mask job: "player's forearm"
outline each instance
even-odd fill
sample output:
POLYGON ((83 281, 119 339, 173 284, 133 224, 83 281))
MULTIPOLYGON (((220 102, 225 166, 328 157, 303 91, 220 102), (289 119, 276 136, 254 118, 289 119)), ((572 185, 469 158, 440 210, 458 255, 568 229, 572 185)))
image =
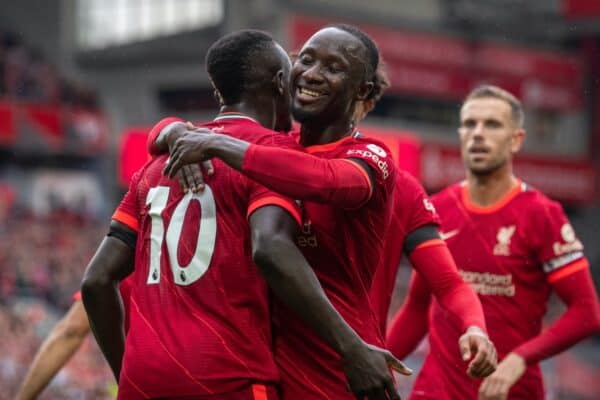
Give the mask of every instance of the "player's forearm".
POLYGON ((398 312, 394 317, 386 336, 386 345, 393 355, 401 359, 405 358, 414 351, 420 342, 426 335, 428 328, 428 313, 431 301, 431 295, 428 288, 423 280, 417 273, 413 272, 408 292, 404 303, 398 312))
POLYGON ((185 124, 183 120, 173 117, 168 117, 158 122, 151 130, 148 135, 147 142, 147 149, 149 154, 154 155, 158 155, 167 153, 169 149, 169 144, 168 140, 176 140, 172 136, 176 136, 185 131, 185 124))
POLYGON ((91 329, 117 380, 119 378, 121 363, 124 351, 124 314, 121 297, 118 288, 119 282, 132 271, 133 250, 121 240, 114 237, 106 237, 87 267, 82 284, 82 297, 89 320, 91 329))
POLYGON ((427 333, 428 329, 428 306, 423 307, 415 302, 408 302, 403 305, 394 318, 387 333, 386 346, 396 358, 404 359, 414 351, 427 333))
POLYGON ((565 350, 592 334, 599 329, 593 315, 591 321, 589 317, 589 311, 593 310, 594 304, 582 304, 570 307, 565 313, 540 335, 518 347, 514 352, 520 355, 525 359, 527 364, 534 364, 557 354, 565 350))
POLYGON ((117 381, 119 380, 122 359, 124 352, 125 335, 123 326, 124 320, 123 306, 118 289, 118 282, 114 282, 106 286, 94 286, 82 287, 83 300, 89 317, 90 326, 96 340, 110 367, 117 381))
POLYGON ((594 333, 600 331, 600 308, 589 270, 585 269, 563 279, 554 285, 557 292, 567 305, 567 309, 564 314, 542 333, 518 347, 513 351, 523 357, 528 365, 534 364, 561 352, 594 333))
POLYGON ((371 193, 371 184, 366 172, 351 161, 339 159, 323 159, 298 151, 265 146, 251 145, 248 149, 244 158, 241 172, 270 189, 292 198, 325 203, 346 208, 358 207, 368 199, 371 193))
POLYGON ((41 346, 33 361, 16 397, 17 400, 27 400, 37 398, 57 373, 67 362, 79 348, 87 334, 70 334, 65 326, 57 325, 48 338, 41 346))
POLYGON ((425 281, 433 294, 444 309, 454 318, 464 332, 471 326, 476 326, 486 331, 485 319, 480 301, 475 293, 462 279, 458 273, 455 263, 446 245, 440 239, 437 243, 433 241, 426 243, 412 251, 409 257, 411 263, 425 281))
POLYGON ((311 267, 305 262, 302 254, 289 239, 270 238, 270 245, 263 245, 260 251, 254 251, 255 262, 261 270, 269 286, 279 300, 283 302, 295 312, 325 341, 339 354, 343 356, 351 352, 354 347, 362 344, 362 340, 344 320, 328 299, 311 267))

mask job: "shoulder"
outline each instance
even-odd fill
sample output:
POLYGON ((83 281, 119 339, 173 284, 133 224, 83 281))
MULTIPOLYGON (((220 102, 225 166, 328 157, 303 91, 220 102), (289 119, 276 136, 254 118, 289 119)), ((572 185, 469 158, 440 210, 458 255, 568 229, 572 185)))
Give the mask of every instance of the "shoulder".
POLYGON ((557 201, 553 200, 537 189, 525 183, 522 183, 523 189, 516 203, 517 206, 525 210, 536 219, 542 219, 559 215, 564 215, 563 206, 557 201))
POLYGON ((462 181, 449 186, 436 193, 431 195, 430 199, 434 205, 438 208, 443 206, 449 203, 454 203, 458 197, 459 199, 462 188, 462 181))
POLYGON ((402 169, 398 169, 396 175, 396 182, 398 187, 402 189, 402 191, 410 191, 425 192, 424 188, 417 178, 407 171, 402 169))
POLYGON ((291 134, 283 132, 278 132, 267 128, 253 121, 239 120, 241 121, 229 121, 218 126, 214 127, 208 127, 218 133, 223 133, 236 138, 252 143, 261 145, 301 149, 295 138, 291 134))
POLYGON ((407 171, 401 169, 397 169, 396 174, 396 183, 395 181, 396 188, 395 193, 396 203, 400 205, 407 205, 416 202, 423 203, 424 199, 427 199, 427 203, 429 203, 428 196, 422 184, 411 174, 407 171))
POLYGON ((391 152, 385 144, 375 139, 367 137, 359 137, 346 140, 339 148, 340 153, 339 156, 346 158, 353 158, 361 160, 367 163, 379 175, 386 181, 396 182, 396 173, 395 162, 392 157, 391 152))

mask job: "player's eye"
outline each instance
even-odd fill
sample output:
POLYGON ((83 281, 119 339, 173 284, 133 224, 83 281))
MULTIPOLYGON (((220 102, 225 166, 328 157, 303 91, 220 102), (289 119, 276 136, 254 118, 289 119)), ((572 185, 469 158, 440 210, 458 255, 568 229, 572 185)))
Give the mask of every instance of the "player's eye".
POLYGON ((463 127, 468 128, 474 128, 476 124, 474 120, 467 120, 462 123, 462 125, 463 127))
POLYGON ((312 64, 313 60, 313 59, 310 55, 306 54, 302 54, 299 59, 300 63, 304 65, 308 65, 312 64))
POLYGON ((342 72, 342 67, 337 64, 332 64, 327 67, 328 72, 333 73, 337 73, 342 72))

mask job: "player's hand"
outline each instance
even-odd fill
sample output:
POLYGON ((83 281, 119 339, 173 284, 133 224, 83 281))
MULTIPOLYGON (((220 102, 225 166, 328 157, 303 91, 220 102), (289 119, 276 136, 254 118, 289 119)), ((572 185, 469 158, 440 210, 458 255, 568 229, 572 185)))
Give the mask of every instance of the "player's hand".
POLYGON ((360 346, 358 346, 342 357, 343 368, 349 384, 349 388, 353 393, 357 399, 382 400, 400 400, 400 397, 395 387, 392 374, 390 368, 404 375, 412 375, 412 370, 405 366, 402 362, 398 360, 388 351, 363 342, 360 346))
MULTIPOLYGON (((207 173, 212 174, 212 171, 209 173, 206 166, 200 166, 200 164, 192 164, 183 166, 177 173, 176 176, 182 190, 187 193, 190 190, 195 193, 199 193, 203 191, 205 187, 203 174, 202 170, 204 169, 207 173)), ((212 169, 212 166, 213 165, 208 166, 212 169)))
POLYGON ((522 357, 515 353, 510 353, 499 363, 495 372, 485 379, 483 381, 479 390, 479 400, 503 400, 507 399, 510 388, 522 377, 526 369, 526 362, 522 357))
MULTIPOLYGON (((195 193, 203 192, 205 185, 203 172, 209 176, 215 173, 211 160, 206 160, 202 162, 201 166, 197 164, 191 164, 183 166, 176 174, 177 178, 182 189, 185 192, 191 191, 195 193)), ((186 135, 191 134, 197 129, 192 123, 188 121, 169 132, 165 139, 170 153, 172 153, 174 146, 178 139, 186 135)))
MULTIPOLYGON (((214 135, 211 130, 203 128, 196 128, 198 129, 187 131, 178 137, 174 142, 169 144, 169 149, 170 155, 169 160, 162 173, 172 178, 185 165, 203 162, 208 160, 209 156, 207 152, 211 140, 214 135)), ((208 169, 212 170, 212 163, 208 169)))
POLYGON ((477 378, 486 377, 495 371, 497 364, 497 353, 495 347, 486 334, 480 328, 473 326, 468 328, 466 332, 459 338, 459 346, 463 360, 466 361, 471 360, 468 366, 467 373, 472 377, 477 378))

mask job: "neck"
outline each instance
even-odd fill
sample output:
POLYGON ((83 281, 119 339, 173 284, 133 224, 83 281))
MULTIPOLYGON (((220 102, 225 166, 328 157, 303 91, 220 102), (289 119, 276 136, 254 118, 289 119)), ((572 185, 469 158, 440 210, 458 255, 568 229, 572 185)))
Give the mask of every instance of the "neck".
POLYGON ((467 181, 468 191, 471 202, 483 207, 492 205, 496 203, 516 185, 518 181, 512 172, 512 166, 508 162, 505 167, 499 169, 488 174, 482 175, 475 174, 469 171, 467 174, 467 181))
POLYGON ((311 121, 303 123, 301 127, 300 134, 301 138, 299 143, 304 147, 308 146, 325 144, 334 142, 352 134, 354 130, 354 127, 351 119, 346 119, 324 126, 320 123, 311 121))
POLYGON ((275 122, 275 117, 272 103, 264 104, 256 99, 253 102, 243 101, 233 104, 225 105, 220 108, 220 113, 239 113, 254 119, 263 126, 269 129, 273 129, 275 122))

